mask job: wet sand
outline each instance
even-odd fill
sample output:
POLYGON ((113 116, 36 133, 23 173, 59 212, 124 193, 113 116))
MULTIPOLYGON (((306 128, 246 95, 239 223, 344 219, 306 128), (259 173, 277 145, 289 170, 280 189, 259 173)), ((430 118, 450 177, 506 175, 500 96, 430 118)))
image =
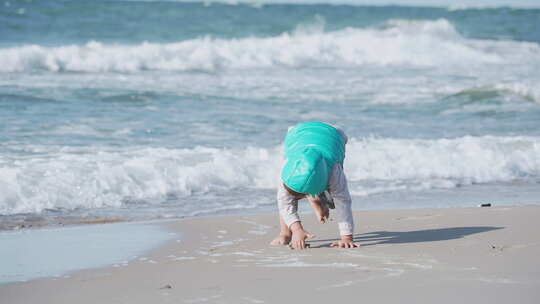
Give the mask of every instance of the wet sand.
POLYGON ((267 245, 278 232, 277 215, 254 215, 213 217, 157 223, 180 234, 164 246, 125 264, 73 273, 63 277, 0 285, 0 303, 268 303, 327 303, 331 301, 386 303, 536 303, 540 297, 540 206, 395 210, 389 211, 355 211, 356 230, 355 239, 363 246, 355 249, 330 248, 329 244, 338 237, 337 226, 334 222, 323 224, 316 223, 313 214, 303 215, 304 226, 317 237, 310 242, 311 248, 303 251, 292 250, 285 246, 275 247, 267 245))

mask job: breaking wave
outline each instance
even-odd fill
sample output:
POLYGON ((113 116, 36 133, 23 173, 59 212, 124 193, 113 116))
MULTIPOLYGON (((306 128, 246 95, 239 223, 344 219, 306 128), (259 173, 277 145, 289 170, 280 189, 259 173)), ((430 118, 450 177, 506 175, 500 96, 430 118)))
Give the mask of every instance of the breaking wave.
MULTIPOLYGON (((127 200, 164 200, 170 197, 188 197, 201 193, 216 193, 237 189, 271 189, 275 187, 278 179, 281 162, 281 147, 265 148, 225 149, 198 147, 190 149, 141 148, 133 150, 103 151, 96 148, 76 151, 63 148, 40 157, 13 159, 0 156, 0 214, 34 213, 49 209, 62 209, 120 207, 127 200)), ((347 146, 345 169, 349 179, 351 192, 355 195, 366 195, 379 192, 436 188, 451 188, 474 183, 503 182, 536 180, 540 175, 540 137, 473 137, 467 136, 462 138, 429 140, 370 138, 352 139, 347 146)))
POLYGON ((324 31, 324 21, 320 17, 315 24, 299 25, 296 30, 272 37, 263 38, 255 37, 236 39, 222 39, 206 37, 173 43, 144 43, 136 45, 105 44, 93 41, 83 45, 70 45, 51 47, 36 45, 28 45, 0 49, 0 72, 50 71, 55 72, 115 72, 128 73, 147 70, 174 71, 214 71, 228 69, 267 68, 352 67, 366 65, 458 66, 492 63, 503 63, 509 60, 528 60, 539 57, 539 46, 534 43, 509 41, 477 40, 468 39, 462 36, 448 20, 442 19, 429 21, 413 20, 391 20, 377 28, 346 28, 341 30, 328 32, 324 31))

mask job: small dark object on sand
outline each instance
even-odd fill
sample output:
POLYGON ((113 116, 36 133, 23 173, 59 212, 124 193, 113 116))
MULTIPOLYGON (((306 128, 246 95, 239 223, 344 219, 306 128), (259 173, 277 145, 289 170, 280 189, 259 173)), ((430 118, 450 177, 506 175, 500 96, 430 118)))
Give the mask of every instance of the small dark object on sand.
POLYGON ((169 284, 166 285, 160 288, 161 289, 172 289, 172 286, 169 284))
POLYGON ((491 203, 483 203, 485 204, 481 204, 480 207, 491 207, 491 203))

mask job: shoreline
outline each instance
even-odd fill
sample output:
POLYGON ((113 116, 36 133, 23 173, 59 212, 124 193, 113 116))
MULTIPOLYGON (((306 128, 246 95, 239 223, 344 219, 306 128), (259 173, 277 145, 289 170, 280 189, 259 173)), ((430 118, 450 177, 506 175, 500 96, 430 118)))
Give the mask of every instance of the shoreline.
POLYGON ((539 227, 540 206, 506 206, 482 208, 445 208, 355 211, 356 228, 355 238, 362 246, 356 249, 329 248, 328 244, 338 237, 337 226, 334 222, 319 224, 308 214, 302 216, 306 229, 317 236, 310 243, 312 248, 303 251, 291 250, 284 246, 275 247, 267 245, 279 230, 275 214, 224 216, 161 221, 155 223, 171 232, 182 233, 182 239, 172 239, 126 265, 76 271, 67 277, 41 279, 18 283, 0 284, 0 301, 8 303, 24 303, 36 300, 42 303, 92 303, 96 301, 126 303, 197 303, 272 303, 295 300, 309 300, 318 303, 332 299, 337 294, 348 299, 365 298, 385 303, 399 300, 404 296, 413 297, 418 301, 452 303, 462 299, 483 303, 520 298, 520 303, 534 303, 540 295, 540 266, 536 259, 540 252, 540 237, 535 234, 539 227), (424 298, 419 298, 418 287, 422 287, 424 298), (389 285, 396 293, 388 292, 389 285))
POLYGON ((68 277, 73 273, 85 270, 98 269, 120 265, 125 266, 130 261, 141 255, 158 248, 176 235, 166 229, 162 225, 151 221, 143 222, 115 222, 104 224, 102 222, 82 225, 54 226, 16 230, 0 232, 0 242, 2 249, 0 253, 0 285, 12 283, 29 282, 42 279, 46 280, 62 277, 68 277))
MULTIPOLYGON (((43 229, 97 225, 106 224, 129 223, 148 223, 166 221, 177 221, 195 219, 201 218, 251 216, 277 214, 277 210, 251 210, 240 212, 236 210, 231 210, 222 213, 190 216, 173 216, 169 217, 160 215, 136 218, 122 217, 115 215, 109 217, 103 216, 91 216, 87 217, 70 215, 49 217, 38 214, 22 214, 2 215, 0 218, 5 220, 0 221, 0 233, 18 231, 29 231, 43 229), (21 220, 17 218, 23 218, 29 216, 28 220, 21 220)), ((489 199, 485 200, 475 200, 479 203, 473 203, 454 206, 448 205, 426 206, 415 206, 404 208, 385 207, 381 208, 366 207, 362 208, 355 208, 353 203, 353 212, 378 211, 392 211, 411 210, 434 209, 443 209, 476 208, 485 203, 490 203, 492 208, 505 207, 515 207, 540 206, 540 201, 539 203, 528 201, 524 203, 491 202, 492 200, 489 199)), ((302 214, 310 214, 314 211, 306 204, 301 204, 298 211, 302 214)), ((377 201, 377 196, 373 196, 370 200, 377 201)))

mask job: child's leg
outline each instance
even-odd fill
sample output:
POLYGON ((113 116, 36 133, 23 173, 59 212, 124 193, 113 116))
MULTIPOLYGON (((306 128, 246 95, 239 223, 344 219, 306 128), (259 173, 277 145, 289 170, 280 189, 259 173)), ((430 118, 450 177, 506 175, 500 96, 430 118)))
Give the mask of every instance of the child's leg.
POLYGON ((270 244, 271 245, 287 245, 291 242, 292 232, 289 228, 284 221, 281 216, 279 216, 280 220, 280 232, 279 236, 274 239, 270 244))
POLYGON ((329 216, 329 209, 327 205, 322 202, 320 198, 313 198, 309 196, 307 198, 314 209, 316 213, 316 216, 319 222, 324 223, 328 220, 329 216))

